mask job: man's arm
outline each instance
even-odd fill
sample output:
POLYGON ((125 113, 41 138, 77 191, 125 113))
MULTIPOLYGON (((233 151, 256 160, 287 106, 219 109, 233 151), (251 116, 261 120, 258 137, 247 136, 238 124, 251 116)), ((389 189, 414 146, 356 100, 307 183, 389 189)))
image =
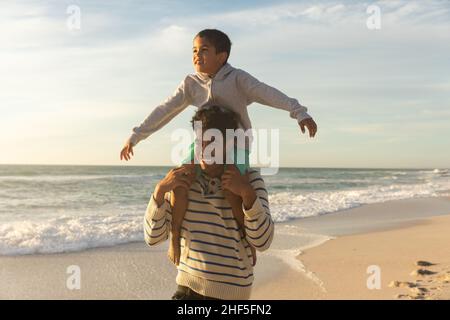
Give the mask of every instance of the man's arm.
POLYGON ((155 245, 164 241, 168 238, 169 233, 171 229, 172 213, 172 208, 169 200, 166 196, 174 189, 177 187, 182 187, 189 190, 193 178, 189 167, 179 167, 169 171, 163 179, 157 184, 149 202, 145 215, 144 220, 145 242, 150 246, 155 245))
POLYGON ((254 170, 244 176, 240 174, 235 166, 229 166, 222 176, 222 186, 224 190, 228 190, 242 198, 242 210, 244 214, 244 223, 246 238, 249 243, 258 251, 263 251, 268 249, 273 239, 274 229, 274 224, 271 217, 268 201, 268 196, 265 184, 258 171, 254 170))
POLYGON ((268 194, 264 182, 258 173, 256 172, 250 175, 250 188, 242 194, 244 218, 244 224, 246 231, 246 237, 248 242, 259 251, 265 251, 270 247, 274 234, 274 223, 270 214, 268 199, 268 194))
POLYGON ((160 129, 170 121, 190 104, 190 99, 186 87, 186 78, 178 87, 173 94, 173 95, 168 98, 160 105, 154 109, 138 127, 134 127, 132 135, 128 138, 127 142, 134 146, 141 141, 160 129))
POLYGON ((168 239, 169 232, 170 228, 171 218, 171 207, 169 201, 162 196, 162 202, 160 196, 157 197, 159 198, 157 201, 156 189, 149 202, 144 218, 144 224, 145 242, 150 246, 152 246, 162 242, 168 239), (158 206, 158 201, 160 202, 158 206))
POLYGON ((255 102, 276 108, 288 111, 291 117, 297 120, 299 123, 303 120, 311 117, 307 112, 307 108, 299 103, 296 99, 288 97, 288 96, 277 89, 270 86, 260 81, 248 73, 242 70, 239 70, 238 81, 239 86, 247 96, 250 103, 255 102))

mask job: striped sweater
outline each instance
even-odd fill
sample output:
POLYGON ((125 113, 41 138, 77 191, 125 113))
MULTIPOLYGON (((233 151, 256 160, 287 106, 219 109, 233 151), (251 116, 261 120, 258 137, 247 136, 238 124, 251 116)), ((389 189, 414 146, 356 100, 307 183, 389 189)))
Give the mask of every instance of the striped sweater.
MULTIPOLYGON (((258 171, 251 170, 249 177, 250 182, 256 193, 257 197, 252 207, 248 211, 243 208, 244 214, 245 237, 238 227, 230 206, 226 201, 220 186, 220 180, 201 175, 192 185, 188 194, 189 202, 187 211, 181 227, 181 255, 176 280, 177 284, 189 287, 196 292, 203 295, 223 299, 249 299, 254 280, 250 244, 259 251, 267 250, 272 242, 274 231, 274 224, 270 214, 267 191, 263 180, 258 171), (211 186, 217 187, 219 185, 215 191, 211 186)), ((147 208, 144 220, 145 240, 148 245, 152 246, 167 240, 171 227, 171 216, 170 193, 167 193, 163 204, 159 208, 152 195, 147 208)))

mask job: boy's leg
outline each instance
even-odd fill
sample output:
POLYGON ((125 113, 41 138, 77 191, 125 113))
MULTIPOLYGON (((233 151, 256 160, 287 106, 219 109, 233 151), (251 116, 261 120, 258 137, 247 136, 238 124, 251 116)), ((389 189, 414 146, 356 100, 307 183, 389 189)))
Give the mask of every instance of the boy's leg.
MULTIPOLYGON (((168 255, 169 259, 178 267, 180 260, 180 252, 181 254, 180 244, 181 226, 187 209, 188 203, 188 190, 181 187, 177 187, 172 191, 170 199, 172 210, 172 219, 170 237, 168 255)), ((182 166, 188 166, 191 171, 190 173, 191 177, 194 175, 193 171, 195 169, 193 164, 185 164, 182 166)))
MULTIPOLYGON (((232 208, 233 214, 237 221, 239 226, 245 235, 246 234, 244 222, 244 214, 242 208, 242 198, 238 196, 227 190, 224 190, 224 195, 227 200, 230 204, 232 208)), ((229 165, 234 165, 239 171, 241 175, 245 175, 250 168, 249 163, 249 151, 246 149, 241 149, 234 145, 234 164, 226 164, 229 165)), ((253 260, 253 266, 255 266, 257 258, 256 255, 256 249, 249 243, 252 254, 253 260)))
MULTIPOLYGON (((238 227, 243 231, 244 235, 246 234, 245 230, 244 221, 244 213, 242 209, 242 198, 238 196, 227 190, 224 190, 224 195, 226 199, 230 204, 231 205, 233 214, 238 223, 238 227)), ((250 244, 249 243, 252 254, 253 260, 253 266, 255 266, 256 262, 256 251, 254 247, 250 244)))
POLYGON ((247 149, 243 149, 235 147, 234 152, 234 164, 242 175, 245 175, 250 168, 249 160, 250 154, 250 153, 247 149))

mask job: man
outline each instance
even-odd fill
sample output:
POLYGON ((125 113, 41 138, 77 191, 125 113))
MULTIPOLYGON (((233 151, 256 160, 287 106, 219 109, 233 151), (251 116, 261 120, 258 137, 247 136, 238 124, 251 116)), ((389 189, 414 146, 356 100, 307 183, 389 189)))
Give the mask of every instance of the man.
MULTIPOLYGON (((251 246, 260 252, 268 249, 273 239, 274 225, 270 214, 267 191, 263 180, 258 171, 251 169, 243 176, 234 165, 224 165, 227 148, 223 147, 223 161, 219 163, 211 163, 204 158, 205 154, 201 152, 200 166, 195 177, 191 175, 191 171, 185 167, 173 168, 156 186, 146 211, 144 225, 146 243, 151 246, 167 240, 171 229, 172 191, 178 187, 184 187, 188 192, 188 207, 181 226, 181 253, 176 280, 178 288, 172 299, 249 299, 253 281, 253 258, 251 246), (242 210, 233 210, 237 204, 228 202, 225 197, 225 192, 231 192, 243 201, 239 204, 242 210)), ((214 106, 201 109, 194 115, 192 122, 201 120, 203 132, 209 129, 218 129, 225 138, 226 129, 237 129, 239 120, 235 113, 224 108, 214 106)), ((201 146, 203 152, 211 141, 204 141, 201 146)))

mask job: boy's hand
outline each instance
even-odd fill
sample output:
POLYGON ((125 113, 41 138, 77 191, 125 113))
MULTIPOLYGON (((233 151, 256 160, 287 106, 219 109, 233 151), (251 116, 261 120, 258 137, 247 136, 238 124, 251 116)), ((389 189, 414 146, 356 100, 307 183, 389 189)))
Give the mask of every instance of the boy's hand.
POLYGON ((225 170, 221 178, 222 182, 222 189, 227 190, 236 195, 242 198, 243 205, 247 209, 251 208, 256 199, 256 194, 252 186, 249 181, 249 173, 242 175, 236 167, 235 165, 227 165, 225 170))
POLYGON ((314 137, 317 131, 317 125, 313 119, 311 118, 306 118, 308 119, 304 119, 299 123, 302 133, 305 133, 305 127, 308 129, 310 137, 314 137))
POLYGON ((195 174, 191 167, 187 166, 182 166, 170 170, 162 180, 156 185, 154 193, 154 197, 159 207, 163 202, 165 193, 169 192, 173 190, 178 187, 181 187, 189 191, 191 185, 195 179, 195 174))
POLYGON ((120 156, 120 160, 125 159, 127 161, 132 158, 131 157, 130 154, 133 155, 134 155, 133 151, 133 147, 131 143, 126 143, 122 150, 121 151, 120 156))
POLYGON ((248 175, 241 175, 239 171, 235 165, 226 165, 226 168, 224 172, 221 177, 222 185, 223 190, 227 190, 238 196, 241 196, 241 193, 247 188, 252 186, 249 183, 248 175))

